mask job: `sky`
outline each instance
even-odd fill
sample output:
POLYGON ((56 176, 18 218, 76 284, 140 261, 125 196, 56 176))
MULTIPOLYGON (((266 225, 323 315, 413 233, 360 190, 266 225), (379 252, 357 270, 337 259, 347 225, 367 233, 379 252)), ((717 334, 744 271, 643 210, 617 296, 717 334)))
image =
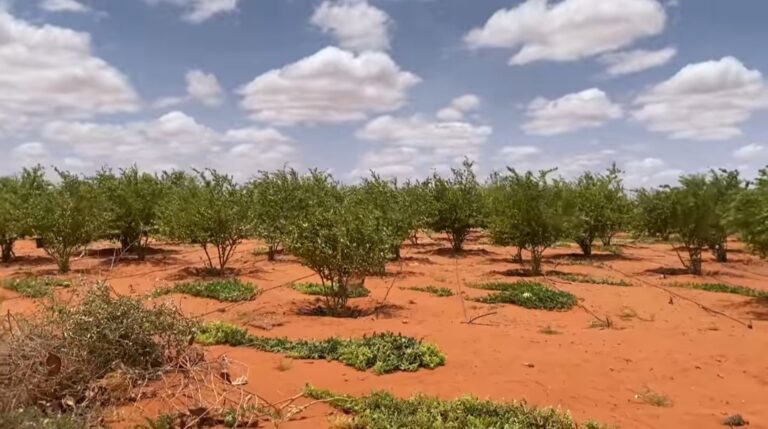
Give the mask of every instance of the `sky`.
POLYGON ((615 162, 625 173, 626 184, 635 187, 673 183, 678 176, 720 167, 740 170, 749 178, 768 163, 768 30, 766 0, 0 0, 0 155, 0 174, 11 174, 36 163, 86 173, 106 165, 117 168, 135 164, 147 171, 211 167, 245 180, 259 171, 285 167, 326 169, 342 180, 352 182, 374 170, 387 177, 422 178, 437 172, 443 174, 469 157, 481 176, 508 166, 520 170, 558 169, 559 174, 571 178, 586 170, 600 171, 615 162))

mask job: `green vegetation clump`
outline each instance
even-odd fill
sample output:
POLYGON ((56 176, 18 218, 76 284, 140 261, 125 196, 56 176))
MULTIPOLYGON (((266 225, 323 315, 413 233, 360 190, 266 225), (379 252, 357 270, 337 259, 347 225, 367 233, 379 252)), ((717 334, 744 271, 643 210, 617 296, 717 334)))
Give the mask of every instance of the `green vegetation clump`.
POLYGON ((768 299, 768 291, 759 290, 741 286, 734 286, 721 283, 687 283, 683 284, 679 283, 673 283, 668 286, 701 290, 711 292, 732 294, 761 299, 768 299))
MULTIPOLYGON (((305 295, 318 296, 331 296, 338 293, 335 286, 316 283, 296 283, 292 285, 293 289, 305 295)), ((356 287, 348 286, 348 298, 362 298, 370 295, 370 290, 361 285, 356 287)))
POLYGON ((307 386, 306 395, 317 400, 327 400, 331 406, 352 416, 345 428, 378 429, 405 428, 412 429, 518 429, 577 429, 578 425, 567 412, 552 408, 539 408, 530 406, 524 403, 500 403, 482 400, 472 397, 466 397, 454 400, 443 400, 421 395, 406 399, 400 399, 387 392, 377 392, 358 398, 345 395, 341 395, 307 386))
POLYGON ((409 290, 428 293, 438 297, 450 297, 454 295, 454 292, 450 288, 442 287, 437 287, 430 285, 423 287, 411 287, 407 289, 409 290))
POLYGON ((618 279, 604 278, 594 277, 576 274, 559 273, 555 276, 563 280, 571 282, 614 286, 628 287, 632 285, 624 280, 618 279))
POLYGON ((4 288, 18 293, 29 298, 41 298, 50 294, 55 287, 71 287, 71 281, 58 279, 54 277, 29 277, 19 279, 5 280, 0 284, 4 288))
POLYGON ((537 309, 553 311, 557 311, 568 310, 574 307, 578 302, 575 296, 567 292, 555 290, 536 282, 523 281, 513 283, 497 282, 474 285, 470 286, 477 289, 496 291, 497 292, 474 300, 489 304, 495 304, 500 303, 517 305, 529 309, 537 309))
POLYGON ((176 293, 184 294, 196 297, 214 299, 225 302, 236 302, 252 300, 258 294, 259 289, 250 283, 243 282, 237 279, 228 279, 205 282, 197 282, 183 283, 167 288, 160 289, 155 292, 154 296, 166 295, 176 293))
POLYGON ((433 369, 445 364, 445 357, 436 346, 413 338, 391 333, 377 333, 357 339, 343 339, 335 337, 317 341, 309 340, 290 340, 286 338, 270 338, 250 335, 242 328, 222 322, 213 322, 200 327, 195 340, 204 345, 214 345, 247 346, 261 351, 285 354, 294 359, 321 359, 338 361, 361 371, 371 369, 379 375, 398 371, 413 372, 421 368, 433 369))

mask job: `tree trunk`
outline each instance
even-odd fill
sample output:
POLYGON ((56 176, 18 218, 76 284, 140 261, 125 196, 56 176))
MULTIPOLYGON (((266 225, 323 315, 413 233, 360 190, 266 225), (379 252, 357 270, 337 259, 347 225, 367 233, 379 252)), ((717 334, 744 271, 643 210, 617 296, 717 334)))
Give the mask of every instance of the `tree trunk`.
POLYGON ((713 253, 715 257, 717 262, 723 263, 728 262, 727 253, 727 248, 725 243, 723 242, 722 242, 718 244, 713 248, 713 253))
POLYGON ((523 263, 524 262, 523 257, 523 248, 521 247, 517 247, 516 256, 515 255, 516 261, 516 262, 521 263, 523 263))
POLYGON ((590 257, 592 254, 592 249, 593 245, 592 241, 591 241, 587 239, 582 239, 578 241, 577 242, 582 252, 585 256, 590 257))
POLYGON ((393 256, 395 261, 399 261, 401 258, 401 247, 398 243, 398 245, 394 245, 392 250, 393 256))
POLYGON ((70 255, 71 254, 67 253, 63 255, 60 255, 56 262, 57 262, 58 269, 60 274, 65 274, 69 272, 70 270, 70 255))
POLYGON ((688 251, 690 260, 688 269, 691 274, 696 275, 702 275, 702 253, 701 248, 690 248, 688 251))
POLYGON ((531 268, 532 274, 537 275, 541 275, 541 270, 543 253, 541 249, 531 249, 531 268))
POLYGON ((13 258, 13 250, 14 240, 10 239, 2 240, 2 263, 10 263, 13 258))
POLYGON ((276 246, 272 245, 270 245, 269 244, 267 253, 268 261, 273 262, 276 260, 276 256, 277 252, 276 246))

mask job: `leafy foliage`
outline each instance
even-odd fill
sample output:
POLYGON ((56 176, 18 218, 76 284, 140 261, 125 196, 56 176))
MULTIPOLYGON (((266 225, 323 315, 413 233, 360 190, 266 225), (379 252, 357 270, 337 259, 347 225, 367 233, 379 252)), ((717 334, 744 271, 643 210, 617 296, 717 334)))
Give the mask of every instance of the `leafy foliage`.
POLYGON ((237 279, 226 279, 204 282, 194 282, 177 284, 171 287, 157 290, 153 295, 158 296, 176 293, 184 294, 197 297, 214 299, 225 302, 237 302, 253 300, 259 291, 253 284, 243 282, 237 279))
POLYGON ((575 296, 567 292, 551 289, 537 282, 523 281, 512 283, 507 283, 501 282, 472 285, 473 288, 486 290, 497 291, 497 292, 475 300, 475 301, 491 304, 501 303, 512 304, 531 309, 539 309, 553 311, 568 310, 574 307, 578 302, 575 296))
POLYGON ((427 184, 430 198, 430 206, 432 213, 429 226, 432 230, 446 233, 454 251, 461 252, 465 241, 472 229, 481 226, 483 222, 483 203, 481 187, 476 178, 472 162, 465 160, 462 167, 452 169, 452 177, 448 179, 442 177, 435 173, 427 184))
POLYGON ((248 210, 248 201, 245 193, 232 177, 213 170, 197 171, 196 176, 189 176, 182 173, 165 174, 165 184, 171 188, 160 211, 160 230, 166 237, 185 242, 199 244, 203 249, 207 258, 206 267, 219 272, 223 272, 239 244, 246 238, 251 227, 248 210), (215 255, 209 250, 213 247, 215 255))
POLYGON ((354 416, 348 427, 353 428, 378 429, 403 428, 416 429, 505 429, 509 428, 532 429, 578 429, 577 425, 568 414, 554 408, 536 408, 523 403, 500 403, 485 401, 472 397, 466 397, 454 400, 444 400, 420 395, 407 399, 400 399, 387 392, 377 392, 358 398, 333 393, 308 386, 305 391, 309 397, 319 400, 326 400, 335 408, 354 416))
POLYGON ((452 289, 444 287, 437 287, 430 285, 423 287, 412 287, 408 288, 409 290, 423 292, 431 294, 435 296, 442 297, 449 297, 455 295, 452 289))
POLYGON ((70 281, 58 279, 54 277, 27 277, 27 278, 4 280, 1 284, 3 288, 16 292, 28 298, 41 298, 50 294, 55 287, 68 287, 71 285, 70 281))
POLYGON ((13 247, 16 240, 25 236, 31 235, 32 226, 30 222, 31 216, 35 211, 35 204, 39 199, 39 193, 45 189, 47 185, 43 175, 43 168, 39 166, 29 169, 25 168, 19 176, 0 177, 0 236, 1 262, 11 262, 14 256, 13 247))
POLYGON ((298 193, 300 192, 301 180, 297 171, 293 169, 284 169, 271 172, 261 172, 259 177, 250 182, 248 189, 250 204, 250 211, 253 221, 252 226, 254 235, 266 242, 268 260, 274 261, 279 251, 291 235, 296 219, 302 209, 298 193))
POLYGON ((295 359, 322 359, 339 361, 358 370, 372 369, 379 374, 401 371, 413 372, 421 368, 432 369, 445 364, 445 358, 436 346, 394 333, 378 333, 358 339, 342 339, 334 337, 319 341, 299 340, 290 340, 286 338, 270 338, 250 335, 243 329, 230 324, 215 322, 202 326, 198 331, 197 342, 206 345, 224 344, 232 346, 248 346, 262 351, 285 354, 295 359))
MULTIPOLYGON (((339 292, 331 287, 333 286, 314 283, 297 283, 292 285, 292 288, 297 291, 306 295, 317 296, 334 296, 339 292)), ((369 296, 370 290, 361 285, 349 285, 347 293, 350 299, 355 298, 361 298, 369 296)))
POLYGON ((389 233, 389 237, 392 256, 396 259, 400 259, 400 249, 404 240, 412 236, 420 227, 418 213, 419 207, 418 202, 408 198, 414 196, 406 193, 404 189, 398 186, 397 180, 385 180, 373 172, 370 178, 364 179, 362 184, 355 189, 356 197, 362 204, 373 209, 378 213, 377 220, 382 222, 381 229, 389 233))
POLYGON ((727 224, 735 231, 751 250, 763 257, 768 256, 768 169, 762 169, 754 184, 750 187, 736 195, 727 213, 727 224))

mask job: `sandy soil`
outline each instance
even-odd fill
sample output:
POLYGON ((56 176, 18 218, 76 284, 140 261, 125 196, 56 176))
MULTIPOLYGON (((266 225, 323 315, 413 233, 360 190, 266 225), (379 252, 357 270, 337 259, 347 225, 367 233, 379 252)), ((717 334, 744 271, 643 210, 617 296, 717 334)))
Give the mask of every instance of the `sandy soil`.
MULTIPOLYGON (((513 249, 490 246, 482 238, 474 237, 463 257, 452 258, 446 242, 438 238, 404 248, 402 263, 392 263, 385 278, 369 278, 366 284, 373 294, 354 303, 370 309, 387 295, 388 311, 358 319, 333 319, 298 315, 299 310, 314 300, 284 286, 313 274, 288 255, 273 263, 251 253, 258 243, 247 242, 238 250, 232 265, 242 279, 253 282, 266 291, 254 301, 235 305, 178 295, 163 298, 178 303, 187 314, 238 323, 256 334, 297 338, 321 338, 333 335, 354 336, 389 330, 425 339, 438 345, 447 357, 447 365, 438 369, 380 376, 355 370, 333 361, 287 361, 279 355, 226 347, 210 347, 212 355, 224 354, 247 370, 250 389, 273 401, 299 393, 306 383, 344 393, 361 394, 382 388, 404 396, 421 393, 451 398, 468 394, 498 400, 523 400, 536 405, 558 406, 570 411, 578 421, 593 419, 624 428, 718 428, 725 416, 739 412, 756 428, 768 428, 768 304, 738 296, 675 288, 676 297, 657 287, 674 282, 710 281, 768 290, 768 264, 736 249, 727 264, 705 261, 706 276, 698 279, 678 272, 680 264, 674 251, 666 244, 636 244, 623 246, 623 257, 600 252, 586 265, 575 247, 551 249, 546 256, 546 269, 629 281, 632 288, 570 283, 549 277, 546 281, 579 297, 582 307, 566 312, 535 311, 512 306, 490 306, 461 299, 483 293, 466 287, 468 283, 496 280, 515 281, 518 265, 511 261, 513 249), (655 407, 638 401, 634 395, 647 389, 667 395, 673 403, 671 407, 655 407), (453 288, 458 296, 442 298, 402 288, 429 285, 453 288), (590 326, 596 317, 610 317, 616 325, 614 329, 597 329, 590 326), (491 312, 495 313, 467 325, 468 319, 491 312), (550 336, 539 331, 548 326, 560 333, 550 336), (726 314, 707 312, 700 304, 726 314)), ((125 260, 113 265, 112 252, 105 245, 73 263, 74 275, 107 280, 121 294, 143 294, 170 283, 194 278, 193 268, 202 266, 202 253, 197 247, 163 245, 145 262, 125 260)), ((0 265, 0 278, 55 273, 55 265, 31 242, 18 243, 19 260, 10 265, 0 265)), ((295 428, 328 427, 329 408, 320 405, 304 412, 302 419, 280 427, 295 428)), ((0 288, 0 313, 32 310, 35 302, 0 288)))

